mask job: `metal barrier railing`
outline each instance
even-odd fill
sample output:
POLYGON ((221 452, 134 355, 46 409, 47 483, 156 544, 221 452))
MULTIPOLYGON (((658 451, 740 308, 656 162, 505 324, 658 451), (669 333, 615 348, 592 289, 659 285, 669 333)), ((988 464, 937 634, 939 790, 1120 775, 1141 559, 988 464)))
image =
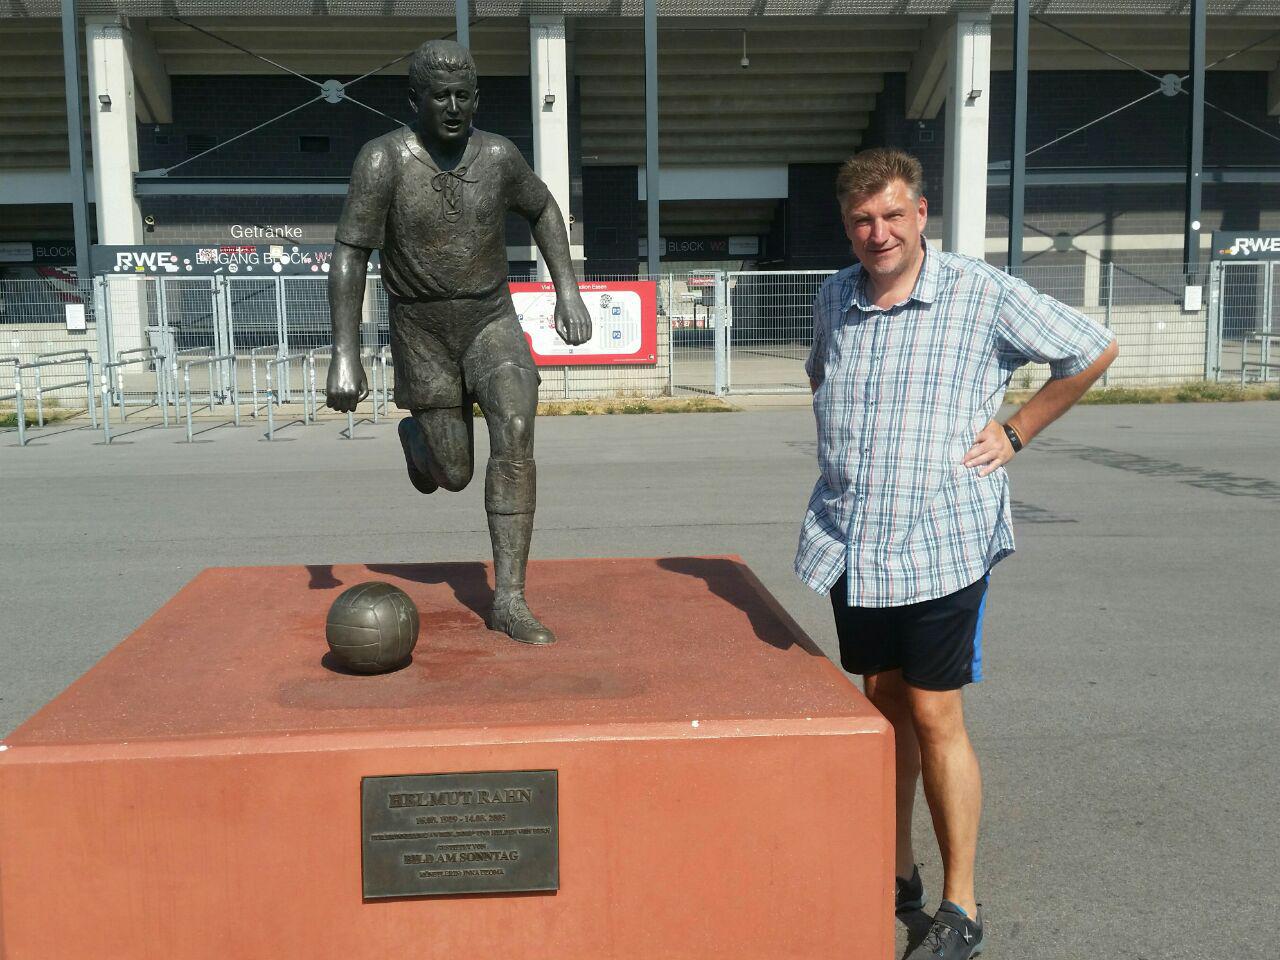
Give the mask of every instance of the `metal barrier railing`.
MULTIPOLYGON (((291 363, 297 360, 305 364, 307 358, 305 352, 278 356, 267 361, 265 367, 268 424, 267 439, 273 440, 276 427, 274 413, 274 409, 279 401, 272 385, 272 372, 274 368, 283 367, 284 371, 283 387, 286 394, 291 388, 291 363)), ((305 425, 308 421, 308 406, 307 391, 304 389, 304 418, 301 422, 305 425)), ((281 378, 277 376, 277 385, 281 386, 281 378)), ((291 423, 300 422, 294 419, 291 423)))
POLYGON ((168 426, 168 406, 166 400, 171 392, 176 394, 176 388, 170 392, 168 381, 171 364, 170 360, 154 346, 145 346, 116 352, 116 362, 104 365, 103 370, 110 368, 116 369, 116 385, 115 398, 120 411, 122 424, 128 417, 123 375, 123 367, 141 363, 154 363, 155 381, 155 403, 141 406, 140 411, 155 405, 161 412, 164 420, 164 426, 168 426))
POLYGON ((332 344, 323 344, 306 351, 304 390, 306 394, 304 405, 304 416, 308 409, 311 413, 311 421, 314 422, 319 405, 317 385, 316 366, 316 360, 317 354, 326 354, 332 362, 332 344))
POLYGON ((214 406, 213 381, 215 364, 227 364, 230 368, 230 398, 233 409, 233 420, 236 427, 240 426, 239 396, 238 389, 238 374, 235 354, 225 354, 188 361, 183 367, 184 397, 185 401, 187 443, 193 442, 193 408, 191 396, 191 380, 190 371, 192 366, 205 366, 209 392, 208 407, 212 414, 214 406))
MULTIPOLYGON (((13 364, 13 393, 0 393, 0 403, 7 401, 16 401, 22 392, 22 372, 18 368, 22 361, 22 357, 0 357, 0 366, 7 364, 13 364)), ((27 430, 26 417, 19 409, 18 414, 18 442, 23 444, 23 435, 27 430)))
MULTIPOLYGON (((252 403, 251 412, 251 417, 256 420, 258 416, 258 412, 262 405, 259 402, 258 377, 258 363, 261 356, 267 353, 279 354, 279 344, 268 344, 253 348, 249 352, 251 376, 252 403)), ((271 403, 271 398, 268 393, 266 401, 267 406, 271 403)))
POLYGON ((124 399, 123 369, 131 365, 154 363, 156 380, 156 404, 162 411, 164 426, 168 427, 168 406, 164 399, 164 392, 167 388, 164 381, 168 364, 162 355, 153 346, 119 352, 118 357, 130 356, 130 359, 118 359, 103 365, 101 375, 101 388, 103 404, 102 422, 105 443, 109 445, 112 441, 110 420, 112 375, 111 371, 116 370, 116 391, 119 398, 122 426, 127 420, 128 415, 124 399))
MULTIPOLYGON (((325 344, 307 351, 307 375, 308 379, 306 388, 310 394, 310 406, 313 422, 315 421, 319 406, 319 399, 316 370, 316 355, 321 354, 327 354, 332 363, 332 344, 325 344)), ((343 432, 347 439, 354 439, 355 416, 353 412, 347 411, 347 428, 343 432)))
POLYGON ((377 354, 372 357, 371 369, 373 409, 372 422, 378 424, 380 415, 389 418, 389 378, 388 369, 390 365, 390 345, 383 345, 377 354))
POLYGON ((40 354, 33 362, 15 364, 14 394, 19 445, 24 447, 28 441, 26 430, 25 407, 25 393, 21 371, 32 370, 35 384, 34 393, 37 411, 37 427, 45 427, 44 406, 44 395, 53 391, 84 386, 88 397, 87 405, 90 413, 93 429, 97 427, 96 407, 93 397, 93 362, 89 353, 81 349, 40 354), (42 382, 42 371, 47 368, 85 363, 85 379, 47 385, 42 382))
MULTIPOLYGON (((208 375, 206 380, 207 404, 211 412, 216 400, 225 400, 229 392, 229 378, 219 377, 215 394, 215 379, 212 367, 207 366, 207 361, 213 359, 214 348, 209 346, 198 346, 175 351, 169 361, 169 365, 173 373, 175 420, 178 416, 178 367, 182 358, 189 358, 185 367, 206 365, 208 375)), ((189 370, 184 367, 184 374, 189 376, 189 370)))

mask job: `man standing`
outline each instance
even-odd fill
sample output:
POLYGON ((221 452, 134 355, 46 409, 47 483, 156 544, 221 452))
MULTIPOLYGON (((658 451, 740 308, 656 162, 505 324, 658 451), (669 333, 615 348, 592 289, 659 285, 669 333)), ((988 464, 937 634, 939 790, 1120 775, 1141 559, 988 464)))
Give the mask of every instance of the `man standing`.
POLYGON ((897 781, 896 908, 917 909, 925 903, 911 840, 912 810, 920 773, 945 869, 942 901, 930 931, 910 959, 966 960, 981 951, 984 925, 974 890, 974 867, 981 803, 981 774, 962 719, 962 688, 982 676, 982 615, 990 568, 1014 550, 1005 465, 1035 436, 1074 404, 1115 358, 1118 348, 1107 329, 977 259, 936 251, 921 238, 928 214, 919 161, 898 150, 864 150, 842 166, 836 196, 857 263, 826 280, 816 299, 814 341, 807 368, 814 395, 820 474, 804 519, 795 566, 799 578, 818 592, 831 594, 843 668, 864 675, 866 694, 894 727, 897 781), (1003 425, 994 420, 1014 370, 1032 361, 1049 363, 1052 379, 1003 425))
POLYGON ((476 67, 468 50, 453 41, 426 42, 416 52, 409 66, 410 103, 417 122, 368 142, 357 157, 338 227, 329 283, 334 355, 327 379, 327 405, 350 412, 369 390, 359 356, 359 327, 369 252, 381 249, 384 282, 390 299, 390 330, 397 405, 413 413, 398 425, 409 478, 421 493, 462 490, 471 480, 474 462, 472 400, 479 404, 489 430, 491 450, 485 477, 485 501, 495 562, 495 600, 487 624, 521 642, 546 645, 556 638, 529 610, 524 595, 526 564, 532 535, 536 480, 532 438, 539 378, 508 291, 504 219, 509 209, 529 220, 556 289, 555 327, 563 340, 576 346, 591 338, 591 321, 574 277, 564 219, 555 201, 509 140, 471 127, 478 103, 476 67))

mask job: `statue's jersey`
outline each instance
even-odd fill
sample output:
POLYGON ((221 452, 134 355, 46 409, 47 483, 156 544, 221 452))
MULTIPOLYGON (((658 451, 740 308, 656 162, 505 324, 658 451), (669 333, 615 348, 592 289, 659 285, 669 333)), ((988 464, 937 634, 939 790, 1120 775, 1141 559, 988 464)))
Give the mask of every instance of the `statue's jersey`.
POLYGON ((509 210, 535 221, 548 201, 549 193, 510 140, 484 131, 473 130, 461 161, 453 170, 441 171, 412 128, 404 127, 366 143, 355 160, 347 197, 336 229, 336 240, 350 246, 381 251, 383 282, 394 301, 433 301, 483 298, 505 284, 508 270, 504 217, 509 210))

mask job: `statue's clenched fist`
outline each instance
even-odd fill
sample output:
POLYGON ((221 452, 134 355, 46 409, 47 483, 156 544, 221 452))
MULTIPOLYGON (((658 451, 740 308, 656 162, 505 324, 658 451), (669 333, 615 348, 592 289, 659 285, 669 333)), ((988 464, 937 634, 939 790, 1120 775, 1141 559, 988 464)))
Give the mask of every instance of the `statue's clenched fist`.
POLYGON ((592 336, 592 320, 580 294, 575 289, 569 297, 557 297, 554 317, 557 333, 567 344, 575 346, 585 343, 592 336))
POLYGON ((369 391, 366 377, 363 367, 358 358, 340 353, 335 353, 329 367, 326 385, 326 405, 339 412, 354 412, 359 402, 367 398, 369 391))

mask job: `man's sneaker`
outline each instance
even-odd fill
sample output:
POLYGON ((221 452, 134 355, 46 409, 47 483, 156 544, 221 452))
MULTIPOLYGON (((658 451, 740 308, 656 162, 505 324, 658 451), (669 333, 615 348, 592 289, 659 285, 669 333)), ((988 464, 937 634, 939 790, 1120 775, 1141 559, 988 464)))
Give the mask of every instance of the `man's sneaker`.
POLYGON ((429 494, 439 488, 436 482, 417 467, 413 452, 415 447, 420 448, 420 453, 425 453, 425 438, 421 426, 414 417, 401 419, 398 426, 398 432, 406 462, 409 480, 420 493, 429 494))
POLYGON ((920 909, 924 906, 925 898, 923 883, 919 875, 918 866, 913 865, 913 870, 910 880, 905 880, 900 877, 895 877, 895 912, 900 913, 920 909))
POLYGON ((968 960, 981 952, 984 940, 981 905, 976 921, 968 917, 961 908, 949 901, 943 900, 936 914, 931 927, 923 940, 904 960, 968 960))

